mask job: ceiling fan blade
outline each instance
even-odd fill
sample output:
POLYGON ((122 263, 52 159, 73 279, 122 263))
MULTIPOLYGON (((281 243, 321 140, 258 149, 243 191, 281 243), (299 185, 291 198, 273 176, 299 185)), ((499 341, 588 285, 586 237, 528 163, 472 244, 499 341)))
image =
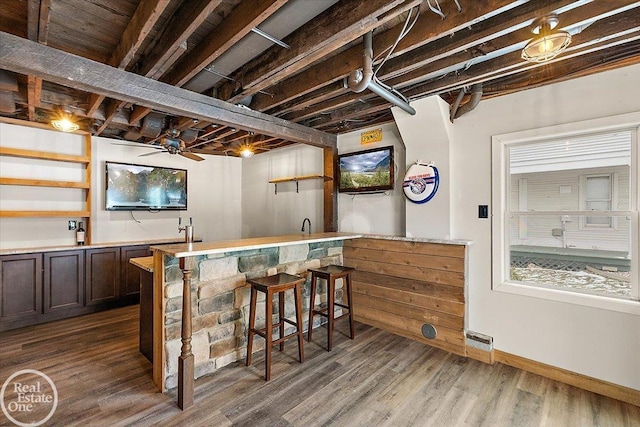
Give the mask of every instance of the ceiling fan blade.
POLYGON ((164 150, 162 151, 155 151, 138 155, 138 157, 148 156, 162 153, 164 150))
POLYGON ((132 147, 139 148, 150 148, 160 150, 164 150, 164 148, 160 146, 155 145, 151 145, 143 143, 129 142, 113 141, 115 142, 110 142, 110 144, 115 145, 119 145, 132 147))
POLYGON ((188 152, 180 152, 182 153, 178 153, 182 156, 191 159, 191 160, 200 161, 204 160, 205 159, 195 154, 188 152))

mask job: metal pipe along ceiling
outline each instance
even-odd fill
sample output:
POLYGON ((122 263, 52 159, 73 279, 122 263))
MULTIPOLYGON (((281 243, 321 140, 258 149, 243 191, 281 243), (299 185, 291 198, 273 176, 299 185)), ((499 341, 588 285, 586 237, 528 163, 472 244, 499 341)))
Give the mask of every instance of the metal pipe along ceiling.
POLYGON ((367 89, 388 101, 401 108, 408 113, 412 115, 416 114, 416 110, 405 101, 401 99, 379 84, 374 81, 373 64, 372 32, 368 32, 363 36, 364 50, 363 69, 352 71, 347 78, 347 86, 357 94, 367 89))

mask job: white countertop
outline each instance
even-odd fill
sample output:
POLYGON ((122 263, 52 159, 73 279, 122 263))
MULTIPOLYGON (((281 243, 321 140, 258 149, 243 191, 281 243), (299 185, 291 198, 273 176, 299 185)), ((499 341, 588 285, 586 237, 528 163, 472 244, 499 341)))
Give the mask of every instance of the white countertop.
POLYGON ((185 243, 159 246, 152 246, 151 249, 172 256, 179 258, 190 256, 205 255, 219 253, 257 249, 278 246, 284 246, 340 240, 352 239, 361 237, 361 234, 331 232, 326 233, 302 234, 253 238, 211 242, 204 242, 188 244, 185 243))

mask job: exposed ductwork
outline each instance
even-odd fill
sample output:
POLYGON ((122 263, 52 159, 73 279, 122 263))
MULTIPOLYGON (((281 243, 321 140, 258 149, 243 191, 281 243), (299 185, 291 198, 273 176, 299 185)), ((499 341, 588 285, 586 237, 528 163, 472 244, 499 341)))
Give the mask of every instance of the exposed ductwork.
POLYGON ((364 47, 363 62, 363 69, 352 71, 347 78, 347 87, 357 94, 367 89, 397 106, 401 108, 408 113, 412 115, 416 114, 415 109, 409 105, 406 101, 395 95, 387 89, 374 80, 373 59, 372 32, 370 31, 363 36, 364 47))
POLYGON ((469 112, 476 108, 480 101, 482 97, 483 93, 482 84, 478 83, 471 86, 470 93, 471 91, 471 96, 468 102, 460 106, 460 103, 464 97, 465 94, 467 93, 465 88, 462 88, 459 93, 458 96, 452 105, 450 111, 450 121, 453 123, 455 119, 456 119, 469 112))

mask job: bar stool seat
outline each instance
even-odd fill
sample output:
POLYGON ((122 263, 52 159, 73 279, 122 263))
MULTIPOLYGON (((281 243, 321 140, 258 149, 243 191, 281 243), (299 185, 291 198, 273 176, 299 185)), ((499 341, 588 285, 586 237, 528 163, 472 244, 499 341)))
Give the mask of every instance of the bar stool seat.
POLYGON ((284 344, 287 339, 298 337, 298 350, 300 363, 304 362, 302 319, 302 305, 301 300, 302 296, 301 285, 305 282, 305 278, 284 273, 278 274, 266 277, 247 280, 251 287, 249 323, 246 365, 251 366, 253 339, 256 334, 266 339, 265 350, 265 380, 270 380, 271 372, 272 346, 280 343, 280 351, 284 351, 284 344), (257 295, 258 291, 265 293, 265 327, 260 329, 255 328, 257 295), (288 289, 294 292, 296 322, 292 321, 284 317, 285 307, 285 293, 288 289), (278 294, 279 309, 278 316, 278 322, 273 323, 273 294, 278 294), (296 326, 296 331, 288 335, 284 335, 285 323, 296 326), (279 339, 273 340, 273 327, 279 328, 279 339))
POLYGON ((350 328, 350 338, 354 339, 355 333, 352 298, 351 273, 355 268, 336 265, 330 265, 326 267, 307 270, 312 273, 311 280, 311 296, 309 314, 308 341, 312 342, 313 322, 314 315, 319 315, 327 317, 328 336, 327 351, 332 351, 332 339, 334 328, 334 321, 346 316, 349 316, 350 328), (315 303, 318 279, 325 279, 327 282, 327 307, 316 308, 315 303), (344 302, 344 292, 342 303, 335 302, 335 281, 338 279, 343 279, 347 300, 346 305, 344 302), (347 309, 349 311, 335 318, 335 306, 347 309))

